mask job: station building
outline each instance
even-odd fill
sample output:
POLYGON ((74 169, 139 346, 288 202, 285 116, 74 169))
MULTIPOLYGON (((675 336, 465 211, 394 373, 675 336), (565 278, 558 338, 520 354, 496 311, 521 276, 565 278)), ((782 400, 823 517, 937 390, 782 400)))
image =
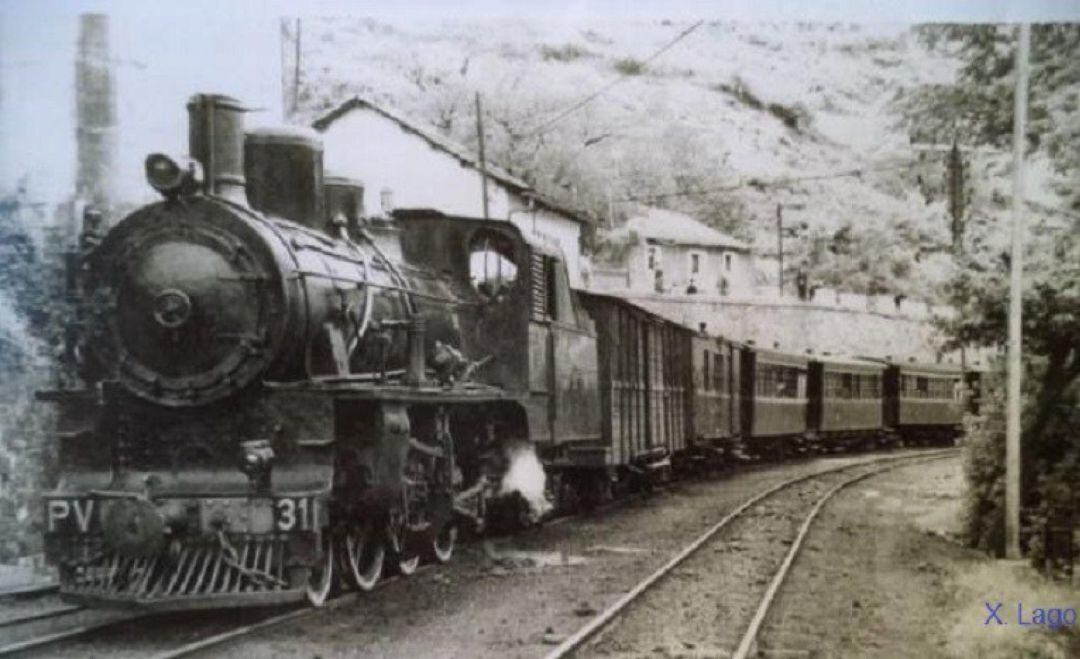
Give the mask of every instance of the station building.
MULTIPOLYGON (((322 134, 325 147, 324 162, 327 173, 359 180, 364 184, 368 214, 381 212, 388 216, 394 210, 435 210, 449 215, 484 218, 483 179, 478 158, 429 127, 369 98, 355 96, 315 121, 314 128, 322 134)), ((485 163, 488 217, 512 222, 531 240, 545 245, 561 254, 566 261, 571 287, 584 288, 581 237, 590 218, 537 193, 529 184, 500 167, 485 163)))

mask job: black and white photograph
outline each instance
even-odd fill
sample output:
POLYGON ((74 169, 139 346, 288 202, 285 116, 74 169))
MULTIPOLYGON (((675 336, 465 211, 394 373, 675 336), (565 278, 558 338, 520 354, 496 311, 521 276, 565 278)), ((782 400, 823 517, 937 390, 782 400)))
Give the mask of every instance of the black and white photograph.
POLYGON ((360 658, 1080 658, 1080 2, 826 0, 456 2, 12 0, 0 1, 0 657, 305 659, 360 658))

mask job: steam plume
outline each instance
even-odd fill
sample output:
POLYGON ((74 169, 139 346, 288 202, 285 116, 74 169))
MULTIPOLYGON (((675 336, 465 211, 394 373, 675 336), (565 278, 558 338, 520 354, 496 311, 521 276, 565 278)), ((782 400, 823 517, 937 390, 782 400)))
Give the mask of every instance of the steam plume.
POLYGON ((508 495, 516 492, 527 502, 533 519, 538 520, 553 507, 546 497, 545 490, 546 475, 532 445, 526 442, 516 441, 506 445, 504 449, 509 467, 501 480, 499 495, 508 495))

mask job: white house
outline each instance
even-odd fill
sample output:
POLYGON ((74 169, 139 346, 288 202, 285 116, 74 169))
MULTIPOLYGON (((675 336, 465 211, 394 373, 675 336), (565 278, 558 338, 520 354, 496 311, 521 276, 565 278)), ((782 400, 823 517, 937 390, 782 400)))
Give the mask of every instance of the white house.
MULTIPOLYGON (((477 158, 436 131, 368 99, 357 95, 314 122, 314 128, 323 134, 326 172, 361 180, 365 188, 365 203, 369 211, 378 210, 379 204, 389 202, 396 209, 434 209, 450 215, 483 218, 484 214, 482 178, 477 158)), ((588 218, 539 195, 525 182, 499 167, 487 164, 485 168, 487 176, 488 217, 512 222, 527 235, 556 249, 564 255, 572 286, 583 287, 580 239, 588 218)))
POLYGON ((604 265, 595 267, 593 279, 597 288, 610 289, 624 289, 633 294, 656 293, 738 296, 753 294, 753 268, 749 245, 681 213, 652 207, 644 207, 631 216, 624 225, 606 234, 604 243, 623 246, 600 255, 598 260, 607 257, 604 265))

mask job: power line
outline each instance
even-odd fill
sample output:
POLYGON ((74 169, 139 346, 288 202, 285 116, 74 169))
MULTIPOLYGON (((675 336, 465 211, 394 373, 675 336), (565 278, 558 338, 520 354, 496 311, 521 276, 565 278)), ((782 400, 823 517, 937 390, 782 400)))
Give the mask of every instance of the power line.
MULTIPOLYGON (((610 82, 539 125, 524 135, 524 137, 535 137, 549 127, 601 96, 612 88, 628 79, 629 75, 623 75, 610 82)), ((644 65, 650 63, 662 55, 703 24, 705 20, 701 20, 684 30, 668 43, 641 62, 644 65)))
POLYGON ((611 200, 615 202, 650 201, 680 197, 691 197, 733 191, 749 187, 759 189, 770 188, 800 182, 841 178, 853 176, 858 177, 864 174, 885 171, 892 171, 919 166, 925 164, 915 161, 879 167, 859 168, 815 175, 788 177, 766 180, 754 178, 720 187, 683 191, 677 191, 648 195, 632 196, 611 200))

